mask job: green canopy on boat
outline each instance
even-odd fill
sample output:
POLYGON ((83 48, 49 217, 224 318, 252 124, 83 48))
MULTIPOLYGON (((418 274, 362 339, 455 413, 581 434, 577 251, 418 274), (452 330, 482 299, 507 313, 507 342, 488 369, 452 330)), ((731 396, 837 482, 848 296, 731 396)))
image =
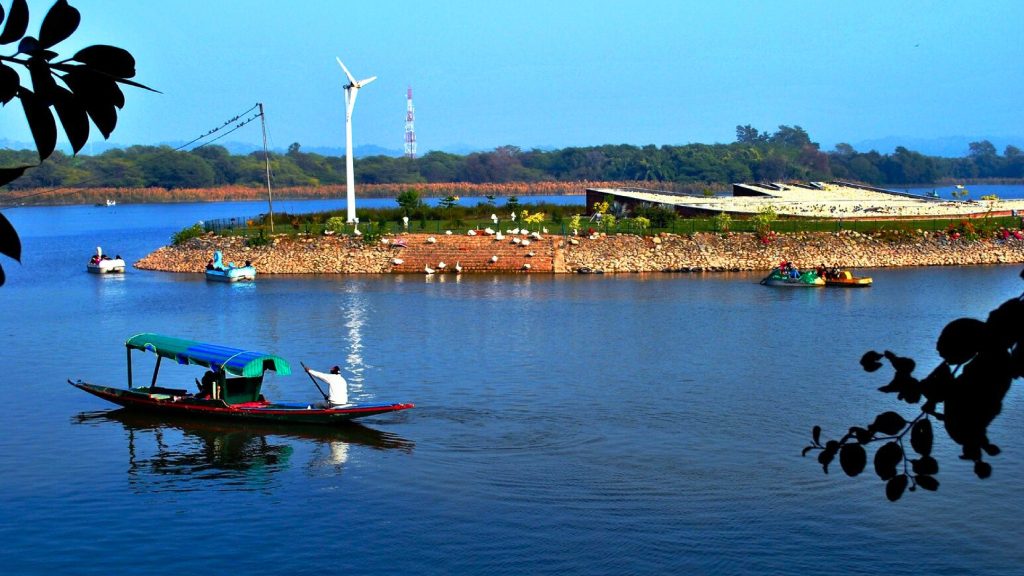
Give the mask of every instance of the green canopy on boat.
POLYGON ((279 356, 189 340, 151 333, 143 333, 131 337, 126 342, 126 348, 153 352, 164 358, 172 359, 182 365, 193 364, 208 367, 215 370, 223 368, 226 373, 244 377, 259 377, 268 369, 283 375, 291 375, 291 368, 287 361, 279 356))

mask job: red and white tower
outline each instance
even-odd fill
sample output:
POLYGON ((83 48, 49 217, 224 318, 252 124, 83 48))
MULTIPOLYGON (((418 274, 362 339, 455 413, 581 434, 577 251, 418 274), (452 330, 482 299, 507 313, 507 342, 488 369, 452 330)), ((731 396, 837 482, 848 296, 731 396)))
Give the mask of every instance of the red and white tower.
POLYGON ((408 158, 416 158, 416 139, 414 125, 414 109, 412 92, 412 88, 408 86, 407 95, 407 115, 405 127, 404 156, 408 158))

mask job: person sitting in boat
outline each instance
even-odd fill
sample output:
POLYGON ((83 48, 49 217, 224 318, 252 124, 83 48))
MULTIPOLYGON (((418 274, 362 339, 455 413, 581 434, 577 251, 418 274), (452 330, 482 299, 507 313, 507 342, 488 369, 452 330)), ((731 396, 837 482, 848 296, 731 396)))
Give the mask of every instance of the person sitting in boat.
POLYGON ((816 275, 817 273, 818 277, 825 278, 827 273, 827 270, 824 264, 825 263, 820 263, 816 270, 816 275))
POLYGON ((336 407, 348 404, 347 387, 347 383, 340 372, 340 367, 336 365, 330 369, 330 373, 325 373, 306 368, 307 373, 328 385, 328 390, 327 407, 336 407))
POLYGON ((800 272, 797 266, 792 263, 788 263, 789 271, 789 278, 795 279, 800 277, 800 272))
POLYGON ((206 269, 209 270, 213 270, 214 268, 214 263, 213 258, 209 259, 206 265, 206 269))
POLYGON ((219 379, 218 371, 208 370, 203 376, 201 382, 198 382, 199 388, 198 397, 208 399, 212 397, 213 388, 215 384, 219 379))
POLYGON ((95 265, 100 263, 101 259, 99 255, 98 254, 91 256, 90 263, 95 265))

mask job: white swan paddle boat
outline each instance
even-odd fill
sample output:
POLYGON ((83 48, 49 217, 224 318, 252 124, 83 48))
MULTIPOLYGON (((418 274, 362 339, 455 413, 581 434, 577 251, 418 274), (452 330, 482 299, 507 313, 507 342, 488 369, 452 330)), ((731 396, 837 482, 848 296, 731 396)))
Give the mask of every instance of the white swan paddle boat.
POLYGON ((90 273, 100 274, 113 273, 124 273, 126 265, 120 254, 113 258, 103 254, 101 247, 97 247, 96 254, 92 257, 87 265, 87 271, 90 273))
POLYGON ((234 262, 224 263, 221 251, 214 251, 214 256, 207 265, 205 272, 205 276, 208 281, 225 282, 254 281, 256 274, 256 269, 248 260, 244 266, 235 266, 234 262))

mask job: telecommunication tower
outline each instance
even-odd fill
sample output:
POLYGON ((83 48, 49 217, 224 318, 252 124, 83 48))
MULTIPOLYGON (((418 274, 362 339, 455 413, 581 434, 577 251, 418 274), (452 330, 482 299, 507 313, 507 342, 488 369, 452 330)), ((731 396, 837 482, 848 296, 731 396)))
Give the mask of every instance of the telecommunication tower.
POLYGON ((404 156, 408 158, 416 158, 416 139, 414 127, 414 109, 412 92, 412 88, 408 86, 407 95, 407 116, 405 126, 404 156))

